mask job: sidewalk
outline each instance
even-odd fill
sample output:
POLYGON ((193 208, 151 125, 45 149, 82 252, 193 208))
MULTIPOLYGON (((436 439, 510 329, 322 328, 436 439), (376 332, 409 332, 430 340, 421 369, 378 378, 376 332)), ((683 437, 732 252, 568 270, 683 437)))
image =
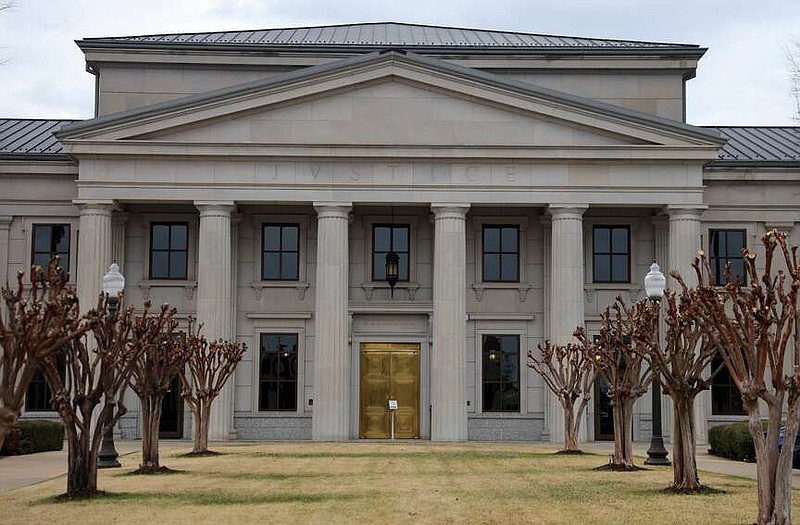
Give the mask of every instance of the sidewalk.
MULTIPOLYGON (((0 492, 39 483, 65 474, 67 463, 66 445, 64 450, 19 456, 0 457, 0 492)), ((717 473, 754 479, 756 478, 756 464, 733 461, 707 454, 704 447, 698 447, 697 463, 700 470, 717 473)), ((116 441, 116 448, 120 455, 120 461, 127 465, 132 459, 124 457, 141 449, 141 441, 116 441)), ((606 456, 613 452, 613 442, 596 442, 580 444, 584 451, 606 456)), ((191 449, 191 441, 169 441, 161 443, 161 450, 181 448, 191 449)), ((634 453, 645 459, 648 443, 634 443, 634 453)), ((800 489, 800 470, 793 470, 793 487, 800 489)), ((556 449, 557 447, 547 444, 534 443, 530 445, 556 449)))

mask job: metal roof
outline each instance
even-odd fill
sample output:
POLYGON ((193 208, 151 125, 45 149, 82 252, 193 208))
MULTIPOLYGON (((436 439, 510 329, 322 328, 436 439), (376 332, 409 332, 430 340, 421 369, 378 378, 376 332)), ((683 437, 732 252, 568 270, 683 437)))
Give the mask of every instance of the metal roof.
POLYGON ((709 129, 717 130, 728 140, 720 152, 719 157, 720 161, 732 162, 789 163, 800 163, 800 127, 761 127, 741 126, 707 127, 709 129))
POLYGON ((75 120, 29 119, 0 119, 0 157, 8 157, 23 156, 27 158, 35 157, 59 159, 66 158, 62 145, 55 137, 54 132, 58 130, 65 125, 75 122, 75 120))
POLYGON ((82 39, 79 44, 96 42, 167 45, 177 44, 223 46, 353 46, 382 47, 393 46, 410 47, 510 48, 587 49, 606 48, 635 50, 640 49, 670 49, 699 50, 698 45, 578 37, 425 25, 390 22, 321 26, 193 33, 183 33, 91 38, 82 39))

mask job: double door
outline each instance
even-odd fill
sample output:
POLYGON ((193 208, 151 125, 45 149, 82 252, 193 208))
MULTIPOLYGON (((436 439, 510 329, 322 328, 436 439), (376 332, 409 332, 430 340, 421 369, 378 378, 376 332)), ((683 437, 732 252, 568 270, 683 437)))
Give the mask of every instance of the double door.
POLYGON ((369 439, 391 439, 393 431, 396 439, 418 439, 420 434, 419 430, 420 374, 420 345, 408 343, 362 343, 360 349, 360 426, 359 437, 369 439))

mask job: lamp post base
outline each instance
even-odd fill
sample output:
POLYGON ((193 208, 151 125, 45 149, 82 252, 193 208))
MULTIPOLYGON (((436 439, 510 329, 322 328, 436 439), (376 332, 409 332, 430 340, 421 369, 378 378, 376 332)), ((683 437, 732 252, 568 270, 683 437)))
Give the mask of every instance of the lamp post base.
POLYGON ((650 446, 647 452, 648 458, 643 462, 647 465, 664 466, 671 466, 671 462, 667 459, 668 453, 664 446, 663 439, 661 436, 656 437, 654 436, 651 440, 650 446))
POLYGON ((116 468, 121 467, 121 463, 118 460, 119 455, 115 448, 113 433, 113 429, 110 429, 104 434, 98 458, 98 468, 116 468))

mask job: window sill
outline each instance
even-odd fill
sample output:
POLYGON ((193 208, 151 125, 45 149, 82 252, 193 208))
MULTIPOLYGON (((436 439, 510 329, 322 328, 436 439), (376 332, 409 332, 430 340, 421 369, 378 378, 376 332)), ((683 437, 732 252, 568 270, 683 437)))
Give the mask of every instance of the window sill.
POLYGON ((473 283, 471 286, 475 293, 476 302, 482 302, 486 290, 515 290, 519 293, 519 302, 525 302, 527 298, 528 293, 532 287, 531 284, 523 282, 481 282, 477 283, 473 283))
POLYGON ((750 417, 747 415, 713 415, 708 417, 709 422, 717 422, 721 423, 734 422, 738 422, 747 421, 750 417))
POLYGON ((256 300, 260 301, 262 297, 264 289, 296 289, 298 300, 304 300, 306 292, 310 285, 307 281, 259 281, 257 282, 252 282, 251 285, 256 300))
POLYGON ((250 418, 257 419, 255 418, 273 417, 296 418, 306 418, 311 417, 311 413, 305 413, 297 411, 257 411, 253 412, 236 412, 234 417, 241 418, 250 418))
POLYGON ((637 292, 643 289, 643 285, 637 283, 625 282, 621 282, 617 283, 585 283, 584 288, 586 290, 625 290, 637 292))
POLYGON ((197 281, 185 280, 163 279, 165 280, 146 280, 138 283, 138 287, 141 289, 144 300, 150 300, 150 288, 184 288, 187 299, 191 300, 197 287, 197 281))
MULTIPOLYGON (((365 297, 366 301, 371 301, 375 290, 377 289, 382 290, 388 290, 391 288, 387 283, 380 281, 373 281, 375 282, 362 283, 361 286, 365 293, 365 297)), ((406 290, 408 299, 410 301, 414 301, 416 298, 416 293, 420 287, 419 283, 407 281, 399 282, 394 286, 395 290, 406 290)))

